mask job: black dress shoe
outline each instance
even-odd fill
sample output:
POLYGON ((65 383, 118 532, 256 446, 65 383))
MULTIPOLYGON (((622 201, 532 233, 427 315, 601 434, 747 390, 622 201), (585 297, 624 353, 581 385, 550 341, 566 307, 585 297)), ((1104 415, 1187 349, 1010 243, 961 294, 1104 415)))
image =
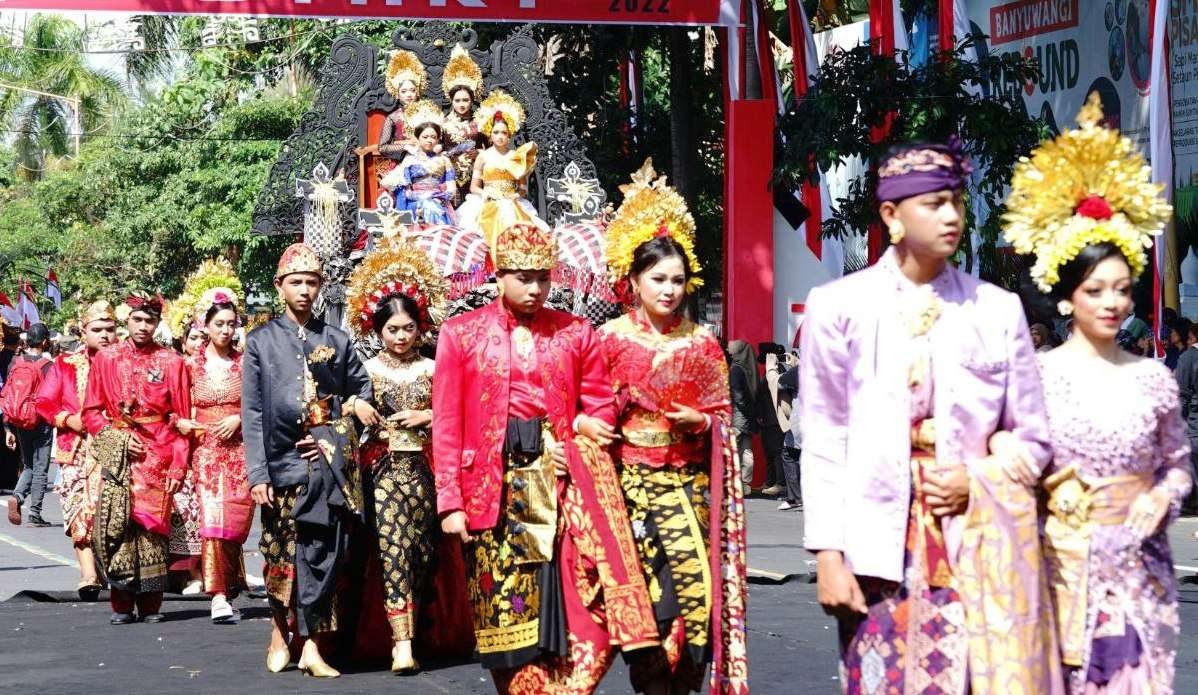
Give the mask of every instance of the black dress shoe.
POLYGON ((110 620, 110 625, 125 625, 135 623, 135 616, 131 613, 126 613, 114 612, 110 620))
POLYGON ((41 516, 33 517, 31 516, 28 520, 26 525, 32 527, 37 527, 41 528, 50 527, 54 525, 40 517, 41 516))
POLYGON ((157 613, 145 615, 140 617, 140 622, 154 624, 163 622, 164 618, 163 614, 157 613))

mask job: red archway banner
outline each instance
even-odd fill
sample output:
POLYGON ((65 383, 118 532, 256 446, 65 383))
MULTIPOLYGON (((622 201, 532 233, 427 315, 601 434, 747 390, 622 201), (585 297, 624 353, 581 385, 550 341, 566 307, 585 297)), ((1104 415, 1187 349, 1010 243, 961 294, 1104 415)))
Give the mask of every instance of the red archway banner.
POLYGON ((324 18, 431 19, 435 20, 644 24, 730 25, 737 22, 739 15, 728 0, 315 0, 0 0, 0 6, 7 10, 99 12, 126 12, 140 14, 216 14, 324 18))

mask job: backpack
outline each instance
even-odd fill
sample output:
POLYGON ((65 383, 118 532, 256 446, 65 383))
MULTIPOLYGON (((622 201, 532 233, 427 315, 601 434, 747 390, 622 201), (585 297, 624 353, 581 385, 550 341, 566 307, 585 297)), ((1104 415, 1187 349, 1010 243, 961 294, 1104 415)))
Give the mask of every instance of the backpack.
POLYGON ((40 421, 36 409, 36 396, 43 377, 50 365, 49 361, 42 357, 33 360, 24 357, 13 360, 8 376, 0 393, 0 410, 9 424, 18 429, 29 430, 36 428, 40 421))

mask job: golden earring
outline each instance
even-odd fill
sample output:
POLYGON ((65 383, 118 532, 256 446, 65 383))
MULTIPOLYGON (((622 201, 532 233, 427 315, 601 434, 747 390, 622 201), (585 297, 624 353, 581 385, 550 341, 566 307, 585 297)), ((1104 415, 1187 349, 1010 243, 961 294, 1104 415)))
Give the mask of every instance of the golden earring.
POLYGON ((497 280, 496 284, 497 286, 497 296, 501 299, 504 295, 504 286, 501 281, 497 280))
POLYGON ((889 238, 892 245, 896 245, 902 241, 905 235, 906 230, 902 222, 894 218, 888 226, 889 238))

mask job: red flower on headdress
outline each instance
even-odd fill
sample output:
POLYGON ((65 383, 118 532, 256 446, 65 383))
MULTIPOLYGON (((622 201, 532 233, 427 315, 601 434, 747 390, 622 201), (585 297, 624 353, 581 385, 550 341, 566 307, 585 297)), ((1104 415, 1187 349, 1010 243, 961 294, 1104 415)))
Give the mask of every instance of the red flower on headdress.
POLYGON ((1075 212, 1081 216, 1097 220, 1106 220, 1111 218, 1114 213, 1109 203, 1101 196, 1090 196, 1086 198, 1076 207, 1075 212))
POLYGON ((656 236, 660 238, 661 237, 670 237, 671 233, 666 222, 662 222, 657 231, 656 236))

